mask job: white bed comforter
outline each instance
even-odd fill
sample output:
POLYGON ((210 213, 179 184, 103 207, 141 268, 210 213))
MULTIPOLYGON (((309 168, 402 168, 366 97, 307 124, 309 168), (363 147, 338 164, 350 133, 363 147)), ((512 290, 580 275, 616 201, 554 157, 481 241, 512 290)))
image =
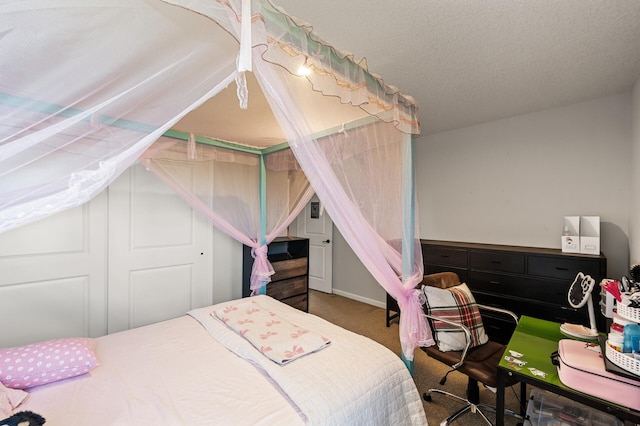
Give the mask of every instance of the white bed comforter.
MULTIPOLYGON (((332 344, 320 351, 298 359, 284 366, 278 365, 263 355, 248 342, 210 314, 216 307, 201 308, 190 312, 216 340, 239 356, 256 365, 268 375, 303 413, 309 425, 426 425, 427 421, 421 400, 410 373, 399 357, 373 340, 346 330, 317 317, 291 308, 267 296, 255 296, 254 301, 291 322, 319 333, 331 339, 332 344)), ((235 303, 236 301, 215 305, 219 307, 235 303)), ((260 398, 257 391, 254 396, 260 398)))
POLYGON ((281 425, 304 426, 304 422, 296 408, 273 388, 271 381, 257 370, 213 340, 202 326, 190 316, 185 315, 177 318, 97 338, 96 355, 100 365, 89 373, 78 377, 28 389, 29 398, 14 411, 31 410, 46 418, 45 426, 226 426, 262 426, 281 425))
POLYGON ((426 419, 418 393, 408 371, 398 356, 370 339, 350 332, 316 317, 291 308, 263 295, 255 299, 270 305, 289 320, 326 334, 333 341, 329 347, 281 366, 264 357, 247 342, 209 314, 222 304, 194 310, 182 317, 97 338, 96 356, 101 364, 89 373, 78 377, 28 389, 30 396, 16 411, 31 410, 43 416, 47 426, 207 425, 263 425, 390 425, 427 425, 426 419))

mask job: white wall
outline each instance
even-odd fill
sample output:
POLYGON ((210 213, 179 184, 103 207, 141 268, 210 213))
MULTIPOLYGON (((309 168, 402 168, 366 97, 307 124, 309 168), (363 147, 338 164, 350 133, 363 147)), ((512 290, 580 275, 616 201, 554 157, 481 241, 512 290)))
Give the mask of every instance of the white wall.
POLYGON ((640 76, 636 81, 632 93, 632 117, 633 129, 631 145, 631 177, 629 221, 630 237, 630 258, 631 264, 640 263, 640 76))
MULTIPOLYGON (((558 108, 417 138, 415 145, 416 176, 420 209, 421 238, 541 247, 559 248, 563 215, 601 215, 601 249, 608 259, 608 276, 617 278, 629 271, 629 214, 631 134, 632 123, 631 92, 558 108)), ((384 302, 384 291, 360 265, 354 265, 358 260, 341 238, 334 238, 334 287, 337 292, 356 294, 384 302)), ((638 127, 640 110, 637 106, 634 120, 638 127)), ((429 120, 428 111, 422 111, 421 120, 429 120)), ((637 87, 635 93, 636 105, 640 103, 637 87)), ((636 147, 639 138, 636 131, 636 147)))
POLYGON ((384 307, 386 298, 385 290, 381 287, 361 262, 336 228, 334 226, 333 241, 333 292, 340 295, 365 302, 377 306, 384 307))
POLYGON ((601 251, 608 257, 608 272, 611 277, 619 277, 628 271, 628 238, 630 179, 631 119, 631 94, 627 93, 559 108, 515 117, 420 138, 416 144, 417 179, 421 212, 420 217, 422 238, 473 242, 559 248, 563 215, 593 215, 601 217, 601 251))

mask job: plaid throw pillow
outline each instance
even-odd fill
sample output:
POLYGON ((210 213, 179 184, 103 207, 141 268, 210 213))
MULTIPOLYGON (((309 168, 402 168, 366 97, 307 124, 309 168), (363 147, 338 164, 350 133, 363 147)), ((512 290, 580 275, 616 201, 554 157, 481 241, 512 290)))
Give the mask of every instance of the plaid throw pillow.
MULTIPOLYGON (((488 342, 488 337, 485 333, 480 312, 473 296, 467 285, 463 283, 457 286, 444 289, 428 286, 424 286, 423 291, 426 298, 426 313, 464 325, 471 331, 471 348, 488 342)), ((461 329, 441 321, 429 319, 434 335, 434 339, 441 351, 458 351, 463 350, 466 344, 465 333, 461 329)))

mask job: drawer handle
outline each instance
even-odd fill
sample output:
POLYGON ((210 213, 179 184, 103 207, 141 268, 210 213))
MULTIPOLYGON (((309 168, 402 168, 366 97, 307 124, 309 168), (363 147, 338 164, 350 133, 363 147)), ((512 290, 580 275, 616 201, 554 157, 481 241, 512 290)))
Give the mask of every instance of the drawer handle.
POLYGON ((447 255, 441 255, 442 258, 448 258, 451 256, 447 255))
POLYGON ((490 262, 493 264, 499 264, 503 263, 500 261, 494 260, 490 262))
POLYGON ((566 267, 555 267, 556 270, 565 271, 567 271, 570 270, 566 267))
POLYGON ((496 285, 500 285, 502 283, 499 281, 489 281, 490 284, 496 285))

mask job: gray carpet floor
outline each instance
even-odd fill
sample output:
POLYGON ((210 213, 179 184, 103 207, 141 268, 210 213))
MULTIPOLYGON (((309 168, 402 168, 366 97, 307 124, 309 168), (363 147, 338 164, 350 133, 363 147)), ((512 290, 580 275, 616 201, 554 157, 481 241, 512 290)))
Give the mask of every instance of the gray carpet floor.
MULTIPOLYGON (((385 310, 374 306, 340 296, 310 290, 309 303, 309 312, 351 331, 368 337, 387 347, 396 354, 401 355, 397 320, 393 321, 390 326, 386 328, 385 310)), ((467 381, 467 377, 461 373, 453 372, 449 375, 444 386, 439 385, 440 380, 448 370, 447 366, 430 358, 422 351, 417 349, 414 356, 414 378, 418 390, 421 394, 431 388, 440 388, 461 396, 465 396, 467 381)), ((461 407, 462 403, 446 396, 434 395, 432 402, 423 402, 429 425, 434 426, 439 425, 441 421, 461 407)), ((520 387, 517 385, 506 390, 506 408, 518 412, 519 408, 518 396, 520 387)), ((460 425, 486 425, 485 421, 477 414, 467 413, 453 424, 460 425)), ((481 386, 480 397, 482 403, 495 405, 495 393, 481 386)), ((518 420, 508 417, 504 419, 506 425, 518 425, 518 420)), ((495 415, 490 412, 486 415, 493 423, 495 415)))

